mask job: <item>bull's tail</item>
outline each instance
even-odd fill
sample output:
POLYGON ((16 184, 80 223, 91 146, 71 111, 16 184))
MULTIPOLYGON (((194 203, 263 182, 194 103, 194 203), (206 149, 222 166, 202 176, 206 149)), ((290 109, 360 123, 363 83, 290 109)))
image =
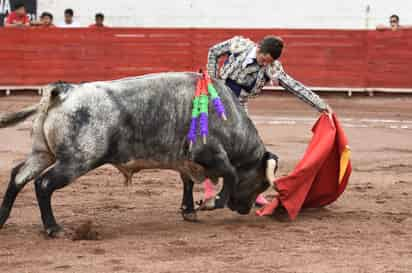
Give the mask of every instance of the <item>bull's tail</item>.
POLYGON ((7 113, 0 115, 0 128, 3 128, 11 126, 21 122, 25 120, 29 117, 33 115, 37 112, 39 108, 39 104, 35 104, 35 105, 30 106, 19 111, 15 112, 7 113))

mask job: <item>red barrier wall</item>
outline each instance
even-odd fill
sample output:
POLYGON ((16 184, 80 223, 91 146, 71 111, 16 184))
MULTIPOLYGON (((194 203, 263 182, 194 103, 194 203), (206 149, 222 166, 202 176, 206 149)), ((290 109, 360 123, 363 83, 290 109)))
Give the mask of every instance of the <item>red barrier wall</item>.
POLYGON ((113 79, 162 71, 194 71, 206 65, 208 47, 236 35, 242 35, 257 41, 269 34, 275 34, 285 39, 286 45, 282 61, 287 72, 309 86, 326 87, 367 87, 412 88, 412 76, 409 68, 412 64, 412 31, 386 32, 351 30, 329 30, 241 29, 167 29, 118 28, 101 30, 91 29, 0 29, 0 85, 38 85, 60 80, 76 82, 113 79))

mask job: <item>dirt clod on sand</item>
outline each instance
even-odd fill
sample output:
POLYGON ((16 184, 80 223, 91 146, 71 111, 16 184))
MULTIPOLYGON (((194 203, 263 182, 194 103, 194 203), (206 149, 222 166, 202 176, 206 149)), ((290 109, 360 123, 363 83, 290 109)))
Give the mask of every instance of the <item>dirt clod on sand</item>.
POLYGON ((97 230, 96 231, 96 227, 91 220, 89 220, 75 228, 71 237, 72 241, 87 240, 99 240, 99 234, 97 230))

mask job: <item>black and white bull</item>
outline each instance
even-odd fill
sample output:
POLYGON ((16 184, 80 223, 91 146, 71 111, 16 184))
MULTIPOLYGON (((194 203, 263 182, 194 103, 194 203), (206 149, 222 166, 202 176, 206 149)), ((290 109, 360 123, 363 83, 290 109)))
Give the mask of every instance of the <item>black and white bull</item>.
POLYGON ((222 177, 224 181, 224 186, 215 203, 215 208, 221 208, 226 205, 231 209, 241 214, 249 213, 257 195, 272 185, 277 165, 277 157, 267 151, 255 127, 230 90, 221 81, 213 81, 226 108, 228 120, 223 122, 210 108, 209 123, 210 134, 206 145, 198 141, 189 152, 186 136, 190 125, 192 102, 197 81, 201 75, 194 73, 162 73, 107 82, 95 82, 76 85, 61 83, 52 84, 45 88, 40 103, 16 113, 7 114, 0 117, 0 128, 17 123, 32 115, 37 114, 33 124, 32 136, 33 140, 32 150, 27 159, 12 170, 10 181, 0 209, 0 228, 8 218, 17 195, 28 182, 34 179, 36 196, 45 230, 49 236, 55 235, 60 229, 52 213, 51 198, 53 192, 66 186, 79 177, 96 168, 105 164, 113 164, 129 178, 133 173, 143 169, 172 169, 180 173, 184 185, 183 189, 182 212, 185 219, 193 221, 196 217, 193 196, 193 183, 202 181, 207 177, 215 181, 222 177))

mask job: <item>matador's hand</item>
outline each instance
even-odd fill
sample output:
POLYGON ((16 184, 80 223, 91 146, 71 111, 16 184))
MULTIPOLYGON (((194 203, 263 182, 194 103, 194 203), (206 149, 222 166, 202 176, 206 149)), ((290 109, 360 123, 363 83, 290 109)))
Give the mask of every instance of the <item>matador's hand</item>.
POLYGON ((333 111, 332 109, 328 104, 327 107, 323 112, 324 113, 328 115, 331 120, 332 118, 333 111))

